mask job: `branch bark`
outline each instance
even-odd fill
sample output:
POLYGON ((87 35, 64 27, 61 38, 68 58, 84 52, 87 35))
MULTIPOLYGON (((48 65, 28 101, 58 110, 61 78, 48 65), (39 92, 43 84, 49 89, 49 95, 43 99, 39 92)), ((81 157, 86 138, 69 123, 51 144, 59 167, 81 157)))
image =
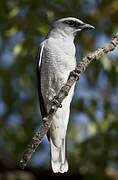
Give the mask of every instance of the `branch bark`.
POLYGON ((42 125, 38 131, 34 136, 32 139, 31 143, 28 146, 24 152, 22 157, 20 161, 20 166, 23 170, 24 169, 28 162, 31 158, 33 154, 36 150, 41 142, 43 138, 48 131, 50 127, 52 122, 52 118, 53 116, 56 112, 59 107, 60 107, 59 104, 60 103, 61 104, 64 99, 68 94, 72 86, 79 78, 81 73, 86 70, 86 69, 91 62, 99 59, 104 55, 110 52, 111 51, 113 51, 118 44, 118 32, 113 38, 110 43, 108 43, 105 47, 97 49, 97 50, 89 54, 81 60, 79 64, 76 67, 74 71, 70 72, 70 74, 68 78, 67 82, 61 89, 57 96, 53 99, 51 108, 47 116, 43 118, 43 120, 44 124, 42 125), (58 103, 56 102, 60 102, 58 103))

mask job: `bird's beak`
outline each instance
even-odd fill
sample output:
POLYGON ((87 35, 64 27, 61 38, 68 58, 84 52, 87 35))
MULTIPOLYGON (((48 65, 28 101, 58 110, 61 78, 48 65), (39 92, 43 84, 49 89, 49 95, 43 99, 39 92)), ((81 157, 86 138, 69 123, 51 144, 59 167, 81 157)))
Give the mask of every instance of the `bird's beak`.
POLYGON ((80 31, 88 29, 88 30, 93 29, 95 29, 95 27, 89 24, 84 23, 80 25, 79 26, 74 32, 75 33, 80 32, 80 31))
POLYGON ((79 27, 83 30, 86 29, 95 29, 95 27, 89 24, 83 24, 79 27))

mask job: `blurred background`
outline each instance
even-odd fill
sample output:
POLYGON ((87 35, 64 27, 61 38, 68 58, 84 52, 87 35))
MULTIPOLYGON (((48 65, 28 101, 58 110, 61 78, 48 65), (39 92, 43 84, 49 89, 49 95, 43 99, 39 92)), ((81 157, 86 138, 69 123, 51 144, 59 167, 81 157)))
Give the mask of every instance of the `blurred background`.
POLYGON ((95 31, 83 32, 77 36, 75 42, 77 49, 77 57, 78 61, 89 52, 108 43, 118 30, 118 0, 112 0, 49 0, 0 0, 0 180, 35 180, 47 177, 52 178, 62 178, 71 179, 75 178, 85 180, 101 180, 118 179, 118 48, 97 62, 93 62, 82 75, 76 86, 75 94, 71 108, 71 115, 68 130, 67 151, 70 169, 69 172, 63 175, 54 175, 50 168, 50 157, 49 145, 46 136, 27 167, 24 171, 19 170, 18 163, 22 153, 31 139, 34 133, 41 124, 41 117, 39 111, 36 88, 35 66, 35 62, 34 58, 37 47, 45 37, 52 22, 56 19, 71 16, 76 17, 96 27, 95 31))

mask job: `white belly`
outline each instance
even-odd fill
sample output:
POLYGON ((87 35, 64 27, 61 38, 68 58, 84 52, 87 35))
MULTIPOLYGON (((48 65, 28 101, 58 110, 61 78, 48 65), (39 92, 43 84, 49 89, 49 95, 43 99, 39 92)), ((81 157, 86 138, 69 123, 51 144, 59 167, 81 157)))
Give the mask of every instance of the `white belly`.
MULTIPOLYGON (((44 55, 42 60, 41 71, 41 89, 44 100, 45 105, 47 109, 47 112, 50 108, 50 102, 58 93, 63 85, 66 83, 70 72, 75 69, 76 64, 76 60, 74 55, 63 52, 63 47, 61 50, 57 48, 56 47, 55 52, 53 48, 52 47, 51 49, 47 47, 48 48, 44 50, 44 55)), ((50 135, 55 145, 59 145, 62 141, 66 134, 67 126, 69 118, 70 110, 70 105, 74 91, 74 84, 69 93, 69 94, 64 100, 62 104, 62 108, 59 108, 56 113, 53 117, 53 121, 50 130, 50 135)))

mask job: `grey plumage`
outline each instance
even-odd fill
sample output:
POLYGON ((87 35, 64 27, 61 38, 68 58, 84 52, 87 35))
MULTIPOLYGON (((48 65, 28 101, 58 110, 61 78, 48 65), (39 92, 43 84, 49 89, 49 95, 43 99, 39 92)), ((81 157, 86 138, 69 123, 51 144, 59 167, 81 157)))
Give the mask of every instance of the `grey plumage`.
MULTIPOLYGON (((76 33, 86 28, 93 28, 93 26, 84 23, 80 20, 75 18, 64 18, 57 21, 52 25, 51 29, 48 34, 46 40, 43 41, 39 48, 37 52, 36 59, 38 91, 40 106, 42 117, 46 116, 50 108, 50 101, 57 95, 61 88, 66 82, 69 75, 70 71, 74 70, 76 65, 75 49, 74 40, 76 33)), ((52 124, 49 133, 49 137, 51 148, 51 163, 53 172, 57 173, 58 172, 63 173, 68 171, 68 164, 65 155, 65 141, 68 122, 69 118, 70 110, 70 104, 73 96, 74 90, 74 84, 70 91, 68 96, 63 101, 61 110, 60 107, 56 113, 53 117, 52 124)))

